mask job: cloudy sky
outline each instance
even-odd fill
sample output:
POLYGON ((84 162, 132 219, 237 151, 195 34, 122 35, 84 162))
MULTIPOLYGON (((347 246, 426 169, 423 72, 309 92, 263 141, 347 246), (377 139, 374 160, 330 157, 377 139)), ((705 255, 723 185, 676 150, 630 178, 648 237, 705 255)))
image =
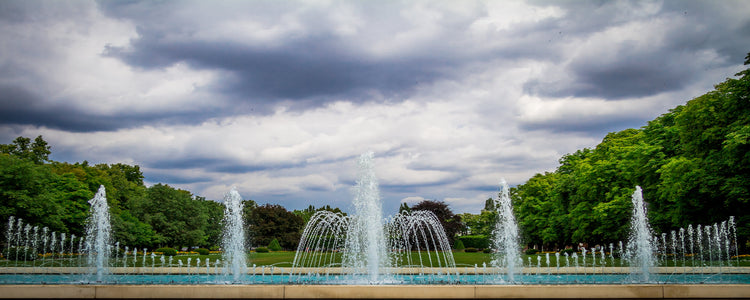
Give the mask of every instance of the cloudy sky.
POLYGON ((358 155, 373 150, 385 212, 394 213, 400 203, 431 199, 446 201, 457 212, 478 212, 487 198, 496 194, 501 177, 516 186, 536 173, 554 170, 561 155, 598 144, 607 132, 640 127, 655 117, 703 93, 740 70, 750 47, 750 1, 283 1, 52 1, 0 0, 0 143, 10 143, 15 137, 43 135, 52 147, 53 161, 138 164, 150 184, 165 183, 211 199, 220 199, 234 185, 246 199, 283 205, 290 209, 327 205, 349 208, 358 155))

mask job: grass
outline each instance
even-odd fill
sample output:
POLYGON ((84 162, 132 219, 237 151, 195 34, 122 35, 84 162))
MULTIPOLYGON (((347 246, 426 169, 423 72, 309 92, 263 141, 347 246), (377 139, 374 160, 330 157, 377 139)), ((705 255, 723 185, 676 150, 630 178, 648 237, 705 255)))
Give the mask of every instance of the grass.
MULTIPOLYGON (((14 261, 0 259, 0 267, 12 267, 37 266, 54 267, 77 266, 85 263, 85 257, 75 256, 63 256, 40 258, 32 262, 14 261)), ((272 265, 280 267, 291 267, 295 256, 295 251, 277 251, 279 252, 260 253, 252 252, 248 254, 248 264, 257 266, 272 265)), ((454 252, 453 254, 457 267, 464 267, 480 266, 484 264, 490 266, 493 255, 488 253, 476 252, 472 253, 466 252, 454 252)), ((217 260, 222 258, 220 254, 201 255, 190 254, 188 255, 180 255, 172 257, 172 265, 177 266, 181 260, 183 265, 187 265, 190 259, 192 267, 196 265, 197 259, 201 259, 201 266, 205 266, 206 258, 213 265, 217 260)), ((131 267, 135 266, 139 267, 144 266, 143 255, 139 254, 135 260, 130 254, 125 262, 122 257, 111 259, 112 264, 120 267, 125 265, 131 267)), ((547 266, 545 254, 522 256, 524 266, 536 266, 539 258, 542 266, 547 266), (528 263, 531 258, 531 264, 528 263)), ((155 261, 157 267, 161 264, 160 256, 156 256, 154 260, 148 254, 145 261, 145 267, 151 267, 155 261)), ((740 266, 750 267, 750 258, 745 255, 739 258, 740 266)), ((411 252, 412 264, 418 264, 419 258, 417 252, 411 252)), ((667 260, 662 262, 661 266, 671 266, 675 264, 670 256, 667 260)), ((550 252, 550 266, 557 266, 555 255, 550 252)), ((333 263, 340 263, 341 254, 333 254, 333 263)), ((429 266, 427 256, 422 252, 422 265, 429 266)), ((567 266, 563 256, 560 256, 560 267, 567 266)), ((591 266, 591 256, 587 255, 586 266, 591 266)), ((615 257, 614 266, 621 266, 621 261, 615 257)), ((406 261, 405 254, 401 254, 399 258, 402 263, 406 261)), ((607 267, 612 265, 611 259, 607 256, 606 261, 607 267)), ((597 266, 601 266, 601 257, 597 256, 597 266)), ((569 258, 570 266, 574 265, 573 259, 569 258)), ((582 260, 579 256, 579 266, 583 266, 582 260)), ((687 265, 691 264, 690 258, 686 258, 687 265)), ((437 263, 437 258, 433 255, 433 263, 437 263)), ((169 263, 169 258, 165 256, 165 262, 169 263)), ((331 253, 326 253, 326 258, 330 257, 331 253)), ((732 260, 732 265, 736 264, 737 260, 732 260)), ((681 265, 681 259, 678 259, 678 265, 681 265)), ((712 264, 718 267, 718 261, 712 264)))
POLYGON ((294 259, 295 253, 294 251, 280 251, 276 252, 261 253, 251 252, 248 257, 249 264, 254 264, 259 266, 268 265, 272 265, 282 267, 288 267, 292 265, 294 259))

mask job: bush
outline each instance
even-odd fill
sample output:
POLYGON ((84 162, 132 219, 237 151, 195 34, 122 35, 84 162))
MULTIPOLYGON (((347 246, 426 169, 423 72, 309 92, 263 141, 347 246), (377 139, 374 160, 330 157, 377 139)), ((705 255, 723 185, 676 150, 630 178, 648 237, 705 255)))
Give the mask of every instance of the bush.
POLYGON ((6 254, 5 258, 9 260, 26 261, 34 261, 37 257, 37 253, 33 248, 20 246, 20 247, 13 246, 13 247, 8 248, 6 254))
POLYGON ((571 255, 576 252, 575 250, 571 248, 566 248, 568 249, 563 249, 563 250, 559 252, 563 255, 566 253, 569 255, 571 255))
POLYGON ((167 247, 161 247, 163 248, 159 248, 153 251, 154 252, 160 253, 165 256, 175 256, 177 255, 177 251, 175 249, 167 247))
POLYGON ((210 253, 211 252, 207 249, 205 248, 198 248, 193 251, 196 252, 200 255, 209 255, 210 253))
POLYGON ((482 235, 467 235, 463 236, 459 236, 458 239, 463 243, 465 247, 470 248, 476 248, 481 249, 490 247, 490 241, 488 236, 482 235))
POLYGON ((530 249, 525 250, 525 254, 528 255, 533 255, 538 253, 539 251, 539 250, 532 248, 528 248, 530 249))
POLYGON ((493 253, 493 250, 489 248, 487 248, 483 250, 483 253, 493 253))
POLYGON ((255 249, 255 252, 258 253, 268 253, 269 251, 269 249, 265 247, 259 247, 255 249))
POLYGON ((281 246, 280 246, 279 242, 275 237, 269 244, 268 246, 269 250, 274 251, 278 251, 282 250, 281 246))
POLYGON ((457 250, 464 250, 465 248, 464 243, 459 239, 457 239, 454 244, 454 249, 457 250))
POLYGON ((479 252, 479 249, 471 247, 469 247, 464 249, 464 252, 470 253, 479 252))

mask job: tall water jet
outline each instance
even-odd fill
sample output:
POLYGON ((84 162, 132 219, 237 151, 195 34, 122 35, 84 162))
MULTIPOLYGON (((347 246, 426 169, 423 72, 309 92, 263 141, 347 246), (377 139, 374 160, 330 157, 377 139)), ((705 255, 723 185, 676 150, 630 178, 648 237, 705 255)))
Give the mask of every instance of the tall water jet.
POLYGON ((650 273, 656 262, 654 239, 647 217, 646 205, 642 195, 642 191, 640 186, 636 186, 635 192, 632 195, 632 202, 633 208, 630 229, 630 234, 628 242, 626 255, 631 267, 631 272, 633 275, 640 274, 640 281, 645 282, 649 282, 650 273))
POLYGON ((371 151, 361 155, 358 161, 359 173, 354 192, 354 201, 355 215, 349 224, 349 228, 345 246, 347 250, 344 254, 342 262, 345 268, 352 268, 357 274, 363 271, 368 275, 370 282, 379 282, 380 269, 385 270, 390 266, 390 260, 386 246, 386 241, 383 226, 383 216, 377 178, 375 176, 373 159, 374 155, 371 151))
POLYGON ((505 179, 501 179, 500 185, 501 189, 498 195, 498 200, 496 204, 497 220, 493 232, 493 238, 492 242, 493 248, 497 251, 492 261, 492 265, 496 267, 505 268, 508 281, 513 282, 515 279, 515 274, 520 268, 519 230, 513 212, 508 185, 505 179))
POLYGON ((111 229, 109 209, 106 197, 105 187, 101 185, 94 198, 88 201, 91 206, 89 218, 87 222, 86 233, 86 248, 88 267, 95 267, 96 281, 102 281, 104 275, 108 273, 108 264, 109 256, 112 250, 111 239, 111 229))
POLYGON ((244 223, 242 215, 244 205, 241 197, 237 190, 233 187, 224 197, 223 201, 225 206, 224 217, 224 229, 222 242, 223 254, 223 261, 229 265, 225 268, 226 274, 231 274, 235 282, 240 281, 243 275, 247 274, 247 255, 245 249, 245 245, 246 237, 244 229, 244 223))

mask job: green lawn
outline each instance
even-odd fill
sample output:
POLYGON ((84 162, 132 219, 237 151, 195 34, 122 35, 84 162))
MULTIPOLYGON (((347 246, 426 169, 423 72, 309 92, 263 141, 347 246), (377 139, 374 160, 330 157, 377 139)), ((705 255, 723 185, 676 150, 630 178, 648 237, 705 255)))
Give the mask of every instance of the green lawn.
POLYGON ((294 260, 295 252, 291 251, 280 251, 278 252, 261 253, 251 252, 249 255, 248 260, 250 265, 254 264, 258 266, 267 265, 272 265, 282 267, 291 267, 294 260))
MULTIPOLYGON (((0 267, 44 266, 48 267, 67 266, 77 266, 85 263, 85 257, 69 256, 61 257, 48 257, 30 262, 19 262, 0 259, 0 267)), ((257 266, 272 265, 280 267, 291 267, 296 253, 292 251, 280 251, 278 252, 261 253, 251 252, 248 256, 248 264, 257 266)), ((471 267, 475 265, 480 267, 484 264, 491 265, 492 254, 477 252, 472 253, 462 252, 454 252, 453 256, 458 267, 471 267)), ((207 258, 212 265, 222 257, 219 253, 209 255, 180 255, 172 257, 172 265, 178 267, 180 260, 185 267, 190 259, 190 266, 195 266, 199 258, 201 262, 200 266, 204 266, 207 258)), ((135 266, 139 267, 144 266, 143 256, 139 255, 135 260, 132 256, 128 256, 127 261, 120 257, 110 259, 111 265, 120 267, 124 266, 131 267, 135 266)), ((545 253, 538 255, 522 255, 524 266, 536 266, 538 259, 541 259, 541 266, 547 266, 545 253)), ((149 254, 145 261, 145 266, 161 266, 161 258, 157 256, 153 262, 149 254)), ((740 266, 750 267, 750 259, 744 256, 740 261, 740 266)), ((411 252, 412 264, 419 264, 418 252, 411 252)), ((340 263, 341 254, 335 253, 332 260, 334 264, 340 263)), ((422 265, 429 266, 427 255, 422 252, 422 265)), ((556 266, 555 254, 550 254, 550 266, 556 266)), ((671 266, 675 263, 669 257, 666 262, 662 262, 662 266, 671 266)), ((401 266, 405 264, 406 258, 404 253, 400 255, 401 266)), ((587 255, 586 266, 591 266, 591 256, 587 255)), ((560 267, 566 266, 565 258, 561 256, 560 267)), ((606 266, 612 266, 612 260, 607 256, 606 261, 606 266)), ((318 254, 325 255, 330 264, 332 253, 318 254)), ((614 266, 621 266, 620 259, 614 259, 614 266)), ((601 257, 597 256, 596 266, 601 266, 601 257)), ((574 260, 569 257, 569 265, 574 266, 574 260)), ((438 259, 433 254, 432 259, 435 265, 438 259)), ((583 266, 583 260, 578 257, 579 266, 583 266)), ((686 258, 687 265, 691 265, 691 260, 686 258)), ((165 257, 165 263, 169 263, 169 258, 165 257)), ((736 260, 732 260, 732 264, 736 265, 736 260)), ((718 265, 717 261, 712 265, 718 265)), ((682 264, 680 259, 678 265, 682 264)))

